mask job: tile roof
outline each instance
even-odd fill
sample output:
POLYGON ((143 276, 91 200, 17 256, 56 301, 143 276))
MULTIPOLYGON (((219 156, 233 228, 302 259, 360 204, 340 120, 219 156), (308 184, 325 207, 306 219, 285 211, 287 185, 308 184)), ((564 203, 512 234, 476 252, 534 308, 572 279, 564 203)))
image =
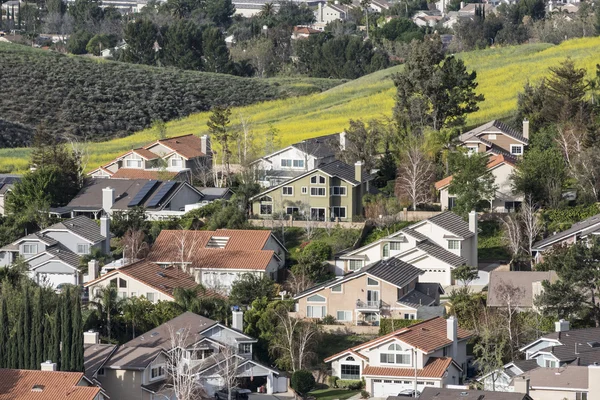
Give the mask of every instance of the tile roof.
MULTIPOLYGON (((425 387, 419 397, 419 400, 532 400, 529 395, 522 393, 498 392, 476 390, 454 389, 443 388, 425 387)), ((405 397, 390 396, 385 400, 403 400, 405 397)))
MULTIPOLYGON (((201 151, 202 147, 202 142, 201 138, 196 136, 192 134, 158 140, 157 142, 171 149, 187 159, 203 156, 206 155, 201 151)), ((148 148, 153 146, 156 142, 144 147, 148 148)))
POLYGON ((163 351, 161 348, 147 347, 132 347, 120 346, 104 365, 104 368, 112 369, 133 370, 143 370, 163 351))
POLYGON ((425 235, 413 229, 409 228, 405 228, 400 231, 411 236, 417 240, 417 241, 421 241, 428 240, 428 237, 425 235))
POLYGON ((359 273, 367 273, 397 286, 403 286, 413 280, 420 275, 424 273, 421 269, 415 267, 397 258, 388 258, 374 263, 356 272, 359 273))
POLYGON ((416 248, 435 258, 448 264, 452 266, 459 266, 467 264, 468 262, 466 259, 455 254, 428 240, 416 244, 416 248))
POLYGON ((132 151, 148 160, 151 160, 159 158, 159 156, 151 151, 144 148, 136 148, 138 149, 133 149, 132 151))
POLYGON ((583 231, 593 227, 600 229, 600 214, 596 214, 596 215, 574 224, 568 229, 564 231, 557 233, 535 243, 534 242, 533 249, 539 249, 545 247, 551 244, 582 232, 583 231))
POLYGON ((112 344, 84 344, 84 369, 86 378, 91 380, 101 366, 113 352, 117 346, 112 344))
POLYGON ((530 379, 530 387, 534 388, 538 387, 549 388, 561 388, 574 390, 579 389, 587 390, 589 385, 588 370, 587 366, 569 365, 565 367, 555 368, 543 368, 541 367, 525 372, 522 376, 530 379))
POLYGON ((78 372, 46 371, 32 370, 0 369, 0 400, 54 400, 58 399, 73 400, 93 400, 100 391, 100 387, 78 386, 84 377, 83 373, 78 372), (34 386, 36 386, 42 391, 33 391, 34 386))
POLYGON ((59 230, 67 230, 84 238, 94 243, 98 243, 106 239, 100 232, 100 227, 96 221, 84 216, 79 216, 74 218, 57 223, 41 231, 43 235, 46 231, 59 230))
MULTIPOLYGON (((354 185, 358 185, 359 183, 355 178, 355 167, 353 164, 352 166, 338 160, 329 163, 318 166, 317 170, 320 170, 332 176, 338 177, 341 179, 345 180, 354 185)), ((364 176, 362 181, 365 182, 371 180, 372 176, 365 171, 363 171, 364 176)))
POLYGON ((51 260, 59 260, 77 269, 80 266, 81 258, 79 255, 73 252, 61 244, 58 244, 48 249, 44 252, 52 256, 51 260))
POLYGON ((537 360, 517 360, 512 362, 512 364, 513 364, 522 371, 525 372, 539 367, 538 363, 537 365, 537 360))
POLYGON ((139 179, 158 180, 161 178, 169 177, 171 179, 178 175, 178 172, 168 171, 149 170, 130 168, 121 168, 112 175, 111 179, 139 179))
POLYGON ((435 303, 435 298, 429 296, 422 292, 418 290, 413 290, 413 291, 399 299, 396 302, 415 308, 431 305, 435 303))
POLYGON ((469 230, 469 226, 467 222, 462 218, 456 214, 450 211, 447 211, 442 213, 428 219, 428 221, 456 235, 460 237, 466 238, 470 237, 475 234, 469 230))
MULTIPOLYGON (((452 358, 448 357, 431 357, 423 368, 417 370, 417 377, 428 378, 442 378, 444 374, 452 362, 452 358)), ((368 365, 363 370, 362 375, 366 376, 381 377, 415 377, 415 368, 383 367, 376 367, 368 365)))
POLYGON ((496 120, 492 120, 492 121, 471 130, 459 136, 459 140, 464 142, 470 137, 479 135, 494 127, 501 131, 503 133, 513 138, 526 144, 528 143, 528 139, 527 139, 519 132, 500 121, 496 120))
POLYGON ((558 280, 558 276, 555 271, 491 271, 489 279, 487 305, 493 307, 507 307, 506 301, 502 299, 502 293, 505 287, 510 288, 515 290, 510 303, 514 306, 531 308, 533 305, 533 283, 536 282, 548 281, 552 284, 558 280))

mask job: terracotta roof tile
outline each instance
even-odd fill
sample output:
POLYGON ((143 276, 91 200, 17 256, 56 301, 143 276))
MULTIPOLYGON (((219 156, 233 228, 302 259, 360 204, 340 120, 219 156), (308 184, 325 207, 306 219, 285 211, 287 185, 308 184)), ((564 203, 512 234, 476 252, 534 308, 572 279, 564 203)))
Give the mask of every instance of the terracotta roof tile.
POLYGON ((156 154, 149 150, 145 148, 136 148, 138 149, 134 149, 131 151, 139 155, 148 160, 151 160, 159 158, 159 155, 156 154))
POLYGON ((93 400, 99 392, 101 388, 95 387, 77 386, 82 379, 84 374, 76 372, 63 372, 28 370, 6 369, 0 369, 0 400, 11 400, 15 399, 24 400, 54 400, 58 399, 77 400, 93 400), (33 386, 37 386, 42 391, 33 391, 33 386))
MULTIPOLYGON (((452 362, 452 358, 448 357, 434 357, 429 359, 426 365, 421 369, 417 369, 417 377, 432 378, 442 378, 447 369, 452 362)), ((415 373, 415 368, 375 367, 368 365, 364 369, 362 375, 368 376, 395 377, 414 377, 415 373)))
POLYGON ((174 178, 178 173, 171 171, 164 171, 148 170, 128 168, 119 168, 110 178, 117 179, 139 179, 158 180, 162 180, 166 177, 174 178))
MULTIPOLYGON (((180 136, 167 139, 158 140, 157 142, 171 149, 175 152, 187 158, 193 158, 206 155, 201 151, 202 146, 200 138, 192 134, 188 135, 180 136)), ((156 142, 149 145, 145 147, 147 148, 155 144, 156 142)))

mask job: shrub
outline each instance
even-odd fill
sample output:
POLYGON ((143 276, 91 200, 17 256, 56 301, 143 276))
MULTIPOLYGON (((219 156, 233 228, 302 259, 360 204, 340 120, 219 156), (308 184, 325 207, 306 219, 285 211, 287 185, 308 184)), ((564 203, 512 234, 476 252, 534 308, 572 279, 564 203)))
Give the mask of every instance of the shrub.
POLYGON ((291 379, 291 386, 294 391, 298 394, 304 397, 314 388, 316 383, 313 375, 311 371, 305 370, 298 370, 293 373, 291 379))
POLYGON ((364 399, 368 399, 370 397, 370 393, 367 391, 363 389, 362 391, 361 389, 361 398, 364 399))
POLYGON ((418 320, 402 319, 381 319, 380 324, 379 335, 384 335, 392 332, 392 331, 407 327, 422 321, 418 320))
POLYGON ((357 390, 361 388, 363 382, 360 380, 344 380, 340 379, 336 381, 336 383, 338 388, 346 388, 352 390, 357 390))
POLYGON ((332 388, 337 388, 337 382, 339 378, 336 376, 331 376, 328 378, 329 386, 332 388))
POLYGON ((331 315, 327 315, 322 319, 322 323, 328 325, 332 325, 336 323, 336 319, 331 315))

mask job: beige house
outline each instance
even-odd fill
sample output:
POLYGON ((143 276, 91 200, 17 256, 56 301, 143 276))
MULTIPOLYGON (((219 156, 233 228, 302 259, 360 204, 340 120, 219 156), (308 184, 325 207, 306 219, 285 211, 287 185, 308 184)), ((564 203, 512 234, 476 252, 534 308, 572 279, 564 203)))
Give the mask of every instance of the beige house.
POLYGON ((426 319, 434 315, 443 315, 443 308, 439 307, 439 296, 443 291, 439 284, 429 284, 419 283, 419 278, 423 271, 396 258, 392 258, 377 262, 360 270, 315 286, 304 291, 295 296, 296 304, 295 316, 299 318, 320 319, 328 315, 332 316, 340 323, 357 325, 362 324, 371 324, 378 325, 381 318, 408 319, 426 319))
POLYGON ((373 177, 365 171, 362 162, 357 162, 353 167, 340 161, 335 161, 320 166, 266 190, 250 199, 252 203, 252 213, 260 218, 271 219, 278 214, 297 215, 315 221, 337 220, 344 221, 353 221, 355 217, 363 215, 363 207, 362 202, 363 196, 373 189, 370 185, 373 177))
POLYGON ((466 371, 466 344, 472 333, 459 327, 456 318, 450 317, 447 321, 439 316, 396 331, 343 351, 324 360, 327 363, 331 363, 331 373, 340 379, 365 380, 365 389, 374 397, 396 396, 401 391, 415 389, 422 392, 426 386, 441 388, 448 386, 461 384, 466 371))
POLYGON ((459 136, 459 141, 469 152, 476 153, 485 153, 493 155, 503 155, 515 158, 522 156, 529 142, 529 121, 524 119, 522 132, 519 132, 503 123, 501 121, 493 120, 459 136))
MULTIPOLYGON (((503 155, 491 155, 487 167, 491 172, 494 177, 497 189, 494 198, 490 200, 490 207, 493 212, 509 212, 514 211, 519 208, 523 200, 523 196, 513 192, 512 185, 510 177, 513 173, 516 167, 515 160, 509 156, 503 155)), ((443 210, 450 210, 454 207, 456 199, 449 191, 449 187, 452 180, 452 175, 435 183, 435 188, 440 192, 440 203, 443 210)))

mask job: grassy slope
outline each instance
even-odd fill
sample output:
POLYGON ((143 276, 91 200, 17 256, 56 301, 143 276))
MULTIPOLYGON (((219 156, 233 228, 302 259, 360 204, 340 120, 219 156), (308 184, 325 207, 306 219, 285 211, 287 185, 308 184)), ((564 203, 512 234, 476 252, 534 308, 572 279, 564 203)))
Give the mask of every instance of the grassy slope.
MULTIPOLYGON (((241 113, 251 119, 253 131, 260 135, 267 131, 271 125, 281 131, 282 146, 307 138, 339 131, 347 127, 349 119, 365 119, 390 116, 394 101, 394 88, 389 76, 400 70, 401 66, 381 71, 333 88, 325 92, 296 98, 271 101, 234 109, 234 124, 241 113)), ((471 115, 468 121, 470 126, 491 120, 508 116, 515 110, 517 95, 527 81, 537 81, 548 73, 548 67, 556 65, 567 57, 571 57, 577 65, 593 73, 600 56, 600 38, 570 40, 557 46, 546 44, 534 44, 477 51, 457 55, 465 60, 468 67, 477 71, 480 92, 487 96, 478 112, 471 115)), ((152 141, 155 134, 150 130, 145 130, 128 137, 114 140, 93 146, 89 166, 93 167, 107 162, 123 151, 152 141)), ((169 136, 193 133, 198 134, 206 132, 207 113, 200 113, 167 124, 169 136)), ((18 149, 0 150, 0 170, 6 170, 8 164, 21 171, 26 167, 26 160, 22 158, 27 151, 18 149)))

